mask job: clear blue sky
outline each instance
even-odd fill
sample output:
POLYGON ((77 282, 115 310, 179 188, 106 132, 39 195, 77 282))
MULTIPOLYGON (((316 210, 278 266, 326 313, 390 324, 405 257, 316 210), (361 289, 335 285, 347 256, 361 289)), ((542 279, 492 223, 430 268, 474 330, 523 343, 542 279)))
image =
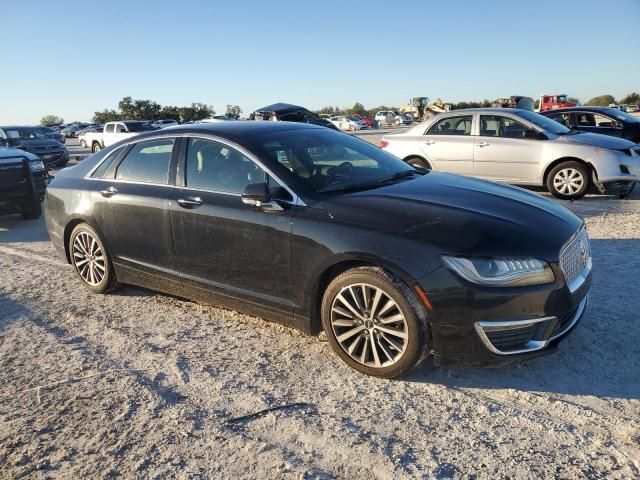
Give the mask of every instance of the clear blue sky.
POLYGON ((35 123, 45 114, 62 115, 66 121, 90 119, 94 111, 115 107, 124 95, 175 105, 204 102, 223 112, 226 104, 239 104, 246 114, 256 108, 279 100, 315 109, 327 105, 351 106, 356 100, 371 108, 383 103, 398 106, 413 96, 441 97, 446 101, 493 99, 514 94, 568 93, 585 101, 596 95, 608 93, 618 97, 640 89, 640 0, 524 1, 348 1, 226 1, 158 0, 154 1, 34 0, 26 1, 3 1, 0 11, 0 123, 35 123))

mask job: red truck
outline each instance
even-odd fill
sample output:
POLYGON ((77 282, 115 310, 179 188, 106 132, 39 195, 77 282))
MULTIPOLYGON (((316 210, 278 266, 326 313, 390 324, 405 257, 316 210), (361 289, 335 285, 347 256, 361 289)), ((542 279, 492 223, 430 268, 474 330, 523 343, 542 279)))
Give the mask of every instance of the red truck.
POLYGON ((551 110, 559 108, 572 107, 576 106, 576 103, 568 101, 568 95, 564 94, 558 94, 554 95, 541 95, 540 100, 540 106, 539 111, 544 111, 551 110))

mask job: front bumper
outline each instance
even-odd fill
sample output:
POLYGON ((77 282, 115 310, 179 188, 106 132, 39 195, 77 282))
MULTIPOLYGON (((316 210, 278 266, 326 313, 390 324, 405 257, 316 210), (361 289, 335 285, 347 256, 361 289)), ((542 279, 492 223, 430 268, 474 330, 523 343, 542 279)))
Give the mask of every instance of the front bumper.
POLYGON ((605 184, 620 182, 640 182, 640 155, 634 152, 633 156, 620 153, 611 153, 607 155, 602 155, 592 161, 596 174, 598 183, 605 184))
POLYGON ((418 281, 432 304, 432 310, 428 312, 430 328, 430 347, 438 365, 458 365, 482 367, 497 366, 524 360, 553 352, 558 344, 576 327, 586 315, 588 302, 587 296, 591 281, 591 271, 586 275, 581 285, 572 292, 568 287, 558 264, 551 264, 556 280, 553 284, 525 287, 503 288, 482 287, 468 283, 443 266, 418 281))

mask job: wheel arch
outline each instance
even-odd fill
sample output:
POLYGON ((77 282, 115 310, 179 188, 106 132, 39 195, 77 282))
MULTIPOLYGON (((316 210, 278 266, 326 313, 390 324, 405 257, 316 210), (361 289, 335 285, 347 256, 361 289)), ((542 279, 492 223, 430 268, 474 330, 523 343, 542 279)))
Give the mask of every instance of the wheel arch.
POLYGON ((408 162, 412 159, 418 159, 426 163, 426 164, 429 169, 433 169, 433 167, 430 161, 426 158, 424 156, 412 154, 412 155, 407 156, 402 160, 406 163, 410 163, 408 162))
POLYGON ((311 334, 318 334, 322 329, 321 311, 322 299, 327 288, 334 278, 348 270, 358 267, 380 267, 388 271, 396 276, 410 287, 416 281, 405 270, 394 264, 384 259, 369 255, 354 255, 352 256, 342 256, 334 259, 332 263, 325 265, 315 277, 315 281, 310 291, 307 304, 309 321, 309 329, 311 334))
POLYGON ((108 249, 105 238, 100 229, 89 219, 85 217, 78 216, 70 219, 65 225, 63 234, 64 250, 66 259, 69 264, 71 263, 71 254, 69 248, 69 243, 72 231, 79 225, 85 223, 95 230, 98 234, 105 245, 108 249))
POLYGON ((556 159, 546 166, 543 176, 542 180, 542 184, 546 185, 549 173, 556 166, 562 163, 567 162, 574 161, 579 163, 583 165, 597 178, 597 173, 595 169, 591 163, 580 158, 567 156, 556 159))

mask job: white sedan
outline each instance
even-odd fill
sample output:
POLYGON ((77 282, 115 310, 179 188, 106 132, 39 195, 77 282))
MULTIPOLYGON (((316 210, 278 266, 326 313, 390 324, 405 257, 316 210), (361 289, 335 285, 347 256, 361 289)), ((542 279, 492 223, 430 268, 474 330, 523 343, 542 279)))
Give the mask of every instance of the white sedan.
POLYGON ((380 147, 414 166, 472 176, 512 184, 546 186, 554 196, 564 199, 581 198, 594 184, 602 193, 606 184, 620 183, 627 185, 640 181, 640 146, 629 141, 614 137, 572 130, 546 117, 527 110, 490 108, 458 110, 437 115, 403 133, 383 137, 380 147))
POLYGON ((352 120, 346 116, 333 116, 329 121, 335 125, 339 130, 344 131, 354 131, 359 130, 363 127, 356 121, 352 120))

